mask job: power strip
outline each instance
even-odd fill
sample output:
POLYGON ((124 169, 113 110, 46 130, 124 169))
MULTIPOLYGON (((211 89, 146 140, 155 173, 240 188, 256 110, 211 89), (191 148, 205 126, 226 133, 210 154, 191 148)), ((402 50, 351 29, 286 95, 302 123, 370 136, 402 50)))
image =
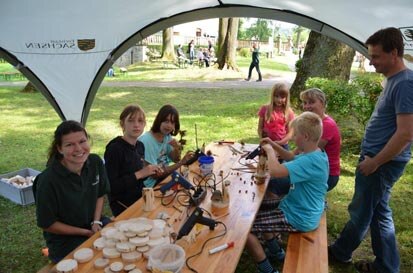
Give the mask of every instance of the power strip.
POLYGON ((197 206, 205 199, 207 192, 202 186, 198 187, 192 196, 192 198, 190 200, 191 205, 197 206))

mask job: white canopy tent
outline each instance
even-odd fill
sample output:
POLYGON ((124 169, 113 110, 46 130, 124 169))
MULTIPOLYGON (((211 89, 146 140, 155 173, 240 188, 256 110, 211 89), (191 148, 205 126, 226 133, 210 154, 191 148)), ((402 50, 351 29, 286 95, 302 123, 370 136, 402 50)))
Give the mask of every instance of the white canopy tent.
POLYGON ((311 29, 346 43, 361 53, 366 54, 366 50, 363 44, 367 37, 379 29, 391 26, 400 28, 405 35, 407 62, 409 66, 413 66, 413 23, 411 18, 413 7, 411 0, 340 1, 324 0, 242 0, 235 1, 217 0, 194 1, 190 0, 124 0, 120 1, 98 0, 74 0, 70 1, 54 0, 0 0, 0 56, 15 66, 39 89, 52 105, 62 119, 74 119, 85 123, 94 98, 106 72, 118 57, 138 41, 170 26, 198 20, 222 17, 257 17, 294 23, 311 29))

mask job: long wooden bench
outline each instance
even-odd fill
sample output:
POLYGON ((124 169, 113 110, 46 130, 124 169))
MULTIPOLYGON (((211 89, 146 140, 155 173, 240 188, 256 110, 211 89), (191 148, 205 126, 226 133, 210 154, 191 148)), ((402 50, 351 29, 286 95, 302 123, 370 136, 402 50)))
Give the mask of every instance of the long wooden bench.
POLYGON ((289 235, 285 259, 282 273, 328 273, 328 251, 327 234, 326 213, 324 213, 320 221, 319 227, 313 231, 305 233, 290 233, 289 235))

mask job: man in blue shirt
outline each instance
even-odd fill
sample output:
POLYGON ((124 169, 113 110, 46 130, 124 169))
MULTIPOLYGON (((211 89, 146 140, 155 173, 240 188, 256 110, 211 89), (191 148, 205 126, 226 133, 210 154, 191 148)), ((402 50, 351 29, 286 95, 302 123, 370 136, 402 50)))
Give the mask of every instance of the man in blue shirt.
POLYGON ((345 226, 339 237, 329 248, 329 258, 342 263, 350 263, 352 259, 352 253, 360 245, 370 227, 373 252, 376 257, 373 262, 362 261, 355 264, 356 269, 360 272, 399 272, 400 262, 391 210, 389 206, 390 195, 392 187, 402 174, 411 156, 411 142, 413 138, 413 71, 404 66, 403 57, 404 45, 400 30, 395 28, 386 28, 378 31, 366 40, 371 65, 373 65, 378 73, 382 73, 386 78, 384 89, 379 97, 373 113, 367 126, 361 147, 361 153, 355 176, 355 191, 351 202, 348 208, 350 219, 345 226))

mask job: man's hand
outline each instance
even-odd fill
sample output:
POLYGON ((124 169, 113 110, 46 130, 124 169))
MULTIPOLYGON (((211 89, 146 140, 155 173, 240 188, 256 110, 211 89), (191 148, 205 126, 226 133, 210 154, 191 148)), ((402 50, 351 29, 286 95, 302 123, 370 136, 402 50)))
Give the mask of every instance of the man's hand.
POLYGON ((367 176, 371 174, 376 171, 379 166, 376 163, 373 158, 370 157, 365 155, 363 161, 359 163, 358 167, 357 167, 361 173, 365 176, 367 176))

